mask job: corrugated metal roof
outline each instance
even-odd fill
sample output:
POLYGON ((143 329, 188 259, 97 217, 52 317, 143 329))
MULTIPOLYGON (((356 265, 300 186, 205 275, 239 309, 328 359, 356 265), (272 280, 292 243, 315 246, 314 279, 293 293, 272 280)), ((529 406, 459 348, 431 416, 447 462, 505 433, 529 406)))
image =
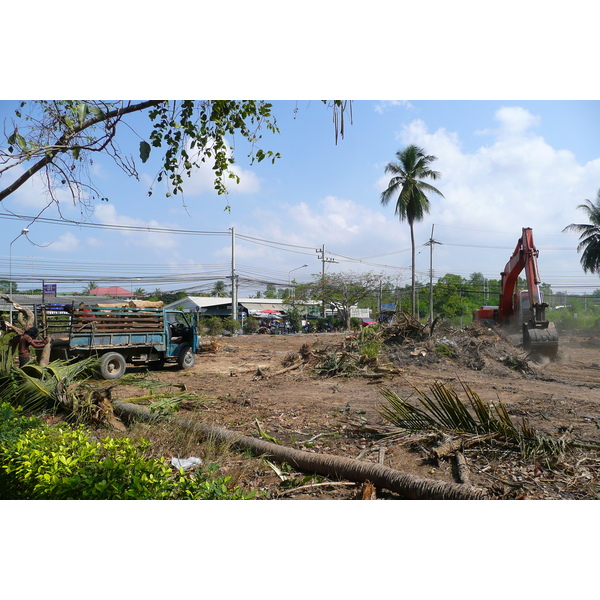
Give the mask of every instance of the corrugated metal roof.
POLYGON ((283 309, 282 305, 269 302, 250 302, 245 300, 239 302, 243 307, 249 310, 258 311, 269 310, 282 311, 283 309))

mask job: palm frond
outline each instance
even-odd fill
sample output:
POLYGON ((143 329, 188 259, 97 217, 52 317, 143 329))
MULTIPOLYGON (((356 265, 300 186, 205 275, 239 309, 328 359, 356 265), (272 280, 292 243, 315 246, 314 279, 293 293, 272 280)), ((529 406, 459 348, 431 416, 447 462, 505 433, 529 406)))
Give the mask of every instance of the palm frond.
POLYGON ((414 388, 416 393, 419 406, 411 404, 389 389, 382 389, 381 393, 388 403, 379 408, 379 412, 383 418, 400 430, 413 431, 443 431, 458 434, 488 435, 516 444, 524 455, 547 454, 556 454, 564 451, 570 446, 581 446, 579 442, 556 439, 540 434, 524 418, 520 425, 515 423, 502 403, 487 405, 467 384, 461 383, 467 401, 461 400, 455 390, 442 383, 435 383, 430 388, 429 394, 414 388))
POLYGON ((72 407, 77 404, 76 395, 80 387, 85 384, 97 367, 98 361, 95 357, 73 362, 61 360, 52 361, 46 368, 34 363, 29 363, 21 368, 17 368, 13 363, 8 373, 0 375, 0 401, 8 402, 14 406, 22 406, 26 411, 36 412, 47 410, 54 410, 60 406, 72 407))

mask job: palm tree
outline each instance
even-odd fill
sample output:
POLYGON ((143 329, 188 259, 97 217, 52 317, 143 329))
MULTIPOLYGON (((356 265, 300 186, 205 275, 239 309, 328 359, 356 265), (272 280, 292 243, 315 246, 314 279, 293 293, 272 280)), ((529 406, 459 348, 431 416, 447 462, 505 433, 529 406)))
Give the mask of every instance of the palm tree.
POLYGON ((90 292, 98 287, 98 282, 94 281, 90 281, 86 287, 84 288, 83 293, 85 295, 90 293, 90 292))
POLYGON ((581 262, 584 272, 588 272, 600 274, 600 190, 598 190, 595 202, 585 199, 586 204, 582 204, 576 207, 583 210, 587 213, 590 223, 588 224, 571 224, 564 228, 563 231, 575 231, 580 234, 580 242, 577 247, 578 252, 583 250, 580 262, 581 262))
POLYGON ((415 246, 413 225, 415 221, 421 221, 425 213, 429 212, 430 201, 424 192, 432 192, 444 197, 437 188, 422 180, 428 178, 435 180, 440 177, 440 173, 430 169, 430 165, 437 157, 430 155, 425 155, 424 150, 414 145, 410 145, 395 154, 399 162, 389 162, 385 169, 385 173, 392 175, 387 188, 381 194, 381 205, 387 205, 391 198, 396 198, 395 213, 401 221, 407 220, 410 228, 412 253, 411 269, 412 313, 414 317, 416 306, 415 265, 415 246))
POLYGON ((214 283, 214 285, 212 291, 212 296, 215 297, 225 297, 227 292, 227 289, 223 280, 219 280, 214 283))

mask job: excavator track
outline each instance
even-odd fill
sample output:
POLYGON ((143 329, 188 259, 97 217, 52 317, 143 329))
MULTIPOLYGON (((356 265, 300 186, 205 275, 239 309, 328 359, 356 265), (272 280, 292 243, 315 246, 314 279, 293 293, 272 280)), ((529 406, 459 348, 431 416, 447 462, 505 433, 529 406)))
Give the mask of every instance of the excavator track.
POLYGON ((526 325, 523 326, 523 344, 526 349, 536 353, 547 357, 551 359, 555 359, 558 352, 559 343, 558 334, 554 323, 551 322, 545 327, 526 325))

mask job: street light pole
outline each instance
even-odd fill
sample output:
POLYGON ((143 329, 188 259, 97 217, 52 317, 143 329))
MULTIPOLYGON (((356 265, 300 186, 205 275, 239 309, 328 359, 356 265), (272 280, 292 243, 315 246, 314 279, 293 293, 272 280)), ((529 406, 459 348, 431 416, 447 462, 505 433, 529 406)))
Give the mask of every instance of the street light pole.
MULTIPOLYGON (((12 275, 12 245, 17 239, 23 235, 25 235, 29 232, 29 228, 24 228, 18 236, 10 243, 9 248, 9 297, 12 302, 12 292, 13 288, 12 275)), ((10 308, 10 323, 12 326, 13 309, 13 305, 11 301, 10 308)))
POLYGON ((288 272, 288 286, 291 286, 291 272, 303 268, 308 267, 308 264, 305 264, 301 266, 293 269, 288 272))

